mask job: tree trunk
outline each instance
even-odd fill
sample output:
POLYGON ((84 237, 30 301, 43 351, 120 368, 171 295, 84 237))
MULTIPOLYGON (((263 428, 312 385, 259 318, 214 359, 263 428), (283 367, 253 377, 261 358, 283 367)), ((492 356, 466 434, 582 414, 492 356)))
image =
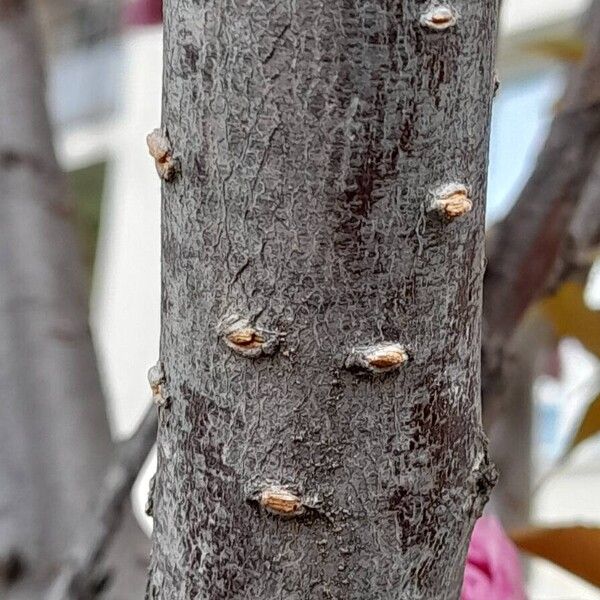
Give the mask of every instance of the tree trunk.
MULTIPOLYGON (((63 177, 56 162, 44 101, 44 79, 33 16, 28 1, 0 2, 0 233, 0 597, 11 600, 33 600, 46 597, 46 589, 65 557, 75 530, 92 510, 113 450, 87 319, 87 300, 80 251, 69 214, 63 177)), ((110 562, 125 570, 116 578, 115 597, 132 597, 143 590, 144 538, 129 513, 110 562)))
POLYGON ((459 597, 468 538, 494 480, 480 423, 480 342, 485 190, 497 9, 497 0, 457 0, 451 7, 407 0, 352 3, 345 0, 269 3, 241 1, 201 3, 184 0, 165 2, 165 71, 162 131, 149 136, 150 148, 163 179, 163 275, 160 390, 162 396, 154 509, 155 529, 148 597, 170 599, 451 599, 459 597))

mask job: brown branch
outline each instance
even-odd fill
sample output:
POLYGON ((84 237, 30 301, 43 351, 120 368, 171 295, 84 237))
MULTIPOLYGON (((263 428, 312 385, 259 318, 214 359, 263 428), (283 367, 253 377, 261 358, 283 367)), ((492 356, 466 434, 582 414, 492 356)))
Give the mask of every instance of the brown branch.
POLYGON ((548 138, 532 175, 509 214, 493 231, 488 249, 488 266, 484 287, 483 387, 484 396, 490 395, 490 389, 495 388, 501 372, 503 350, 527 308, 546 290, 564 266, 565 258, 568 254, 569 226, 600 152, 600 0, 595 0, 590 10, 587 51, 581 64, 571 75, 563 101, 561 111, 554 120, 548 138))
POLYGON ((93 589, 97 584, 97 569, 121 521, 124 506, 128 499, 132 488, 142 467, 156 440, 157 422, 157 414, 155 406, 150 406, 136 430, 131 437, 120 445, 117 457, 106 473, 102 491, 94 514, 90 519, 85 521, 76 535, 70 558, 56 579, 49 596, 50 600, 83 600, 93 595, 93 589))
POLYGON ((577 209, 569 227, 569 248, 570 262, 579 267, 588 267, 597 255, 600 245, 600 156, 597 156, 594 167, 584 188, 577 209))

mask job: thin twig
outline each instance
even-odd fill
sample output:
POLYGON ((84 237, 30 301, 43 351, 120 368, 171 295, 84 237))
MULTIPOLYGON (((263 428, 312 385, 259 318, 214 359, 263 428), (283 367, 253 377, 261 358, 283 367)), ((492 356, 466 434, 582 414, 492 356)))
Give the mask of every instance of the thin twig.
POLYGON ((93 516, 83 524, 76 536, 70 557, 55 580, 49 595, 49 600, 83 600, 93 596, 94 578, 97 574, 97 567, 120 523, 123 507, 142 467, 156 440, 157 424, 157 412, 155 406, 150 406, 137 428, 130 438, 120 444, 117 456, 107 471, 99 501, 93 516))

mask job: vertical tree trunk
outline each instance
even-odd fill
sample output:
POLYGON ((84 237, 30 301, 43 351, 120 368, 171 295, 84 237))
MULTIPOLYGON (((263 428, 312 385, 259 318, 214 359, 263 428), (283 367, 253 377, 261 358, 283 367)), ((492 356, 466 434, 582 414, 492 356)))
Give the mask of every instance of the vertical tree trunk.
POLYGON ((480 333, 485 193, 497 1, 456 0, 452 7, 409 0, 270 2, 165 2, 165 76, 162 132, 148 138, 163 184, 162 397, 156 485, 154 546, 148 598, 357 599, 458 598, 468 538, 494 478, 480 424, 480 333))

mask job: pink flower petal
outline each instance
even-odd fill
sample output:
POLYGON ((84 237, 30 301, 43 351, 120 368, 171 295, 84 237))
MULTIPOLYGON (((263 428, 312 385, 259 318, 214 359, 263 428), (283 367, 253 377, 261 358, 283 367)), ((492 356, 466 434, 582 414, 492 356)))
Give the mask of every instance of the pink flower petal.
POLYGON ((468 551, 461 600, 526 600, 526 596, 520 563, 517 549, 507 537, 497 518, 485 516, 478 520, 474 529, 468 551))
POLYGON ((162 0, 131 0, 127 5, 125 11, 125 22, 130 25, 144 25, 157 24, 162 22, 162 0))

